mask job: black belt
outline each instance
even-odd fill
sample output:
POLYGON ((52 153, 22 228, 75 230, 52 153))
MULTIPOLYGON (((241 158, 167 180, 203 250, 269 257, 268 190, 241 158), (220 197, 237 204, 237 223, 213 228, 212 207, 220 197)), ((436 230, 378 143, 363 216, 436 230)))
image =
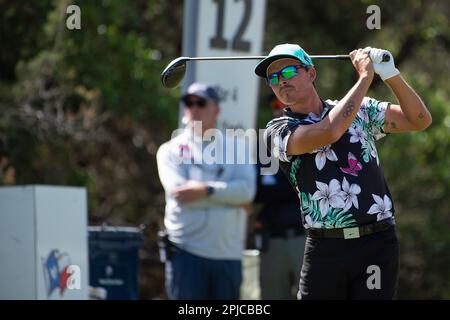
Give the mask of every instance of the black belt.
POLYGON ((280 230, 272 231, 270 233, 271 237, 276 238, 290 238, 304 234, 303 228, 299 226, 300 227, 293 228, 289 228, 284 230, 280 230))
POLYGON ((395 219, 392 217, 387 219, 370 224, 358 226, 357 227, 333 229, 306 229, 307 235, 312 238, 335 238, 352 239, 357 238, 379 232, 384 231, 395 225, 395 219))

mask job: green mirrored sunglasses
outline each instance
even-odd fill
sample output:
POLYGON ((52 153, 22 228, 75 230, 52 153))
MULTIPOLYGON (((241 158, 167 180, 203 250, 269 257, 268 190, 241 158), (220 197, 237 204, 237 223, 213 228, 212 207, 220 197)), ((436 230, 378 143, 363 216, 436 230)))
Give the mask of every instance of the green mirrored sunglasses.
POLYGON ((278 72, 270 74, 266 79, 269 86, 279 85, 279 75, 280 75, 285 79, 290 79, 299 74, 297 70, 300 68, 307 68, 303 65, 294 65, 292 66, 287 66, 278 72))

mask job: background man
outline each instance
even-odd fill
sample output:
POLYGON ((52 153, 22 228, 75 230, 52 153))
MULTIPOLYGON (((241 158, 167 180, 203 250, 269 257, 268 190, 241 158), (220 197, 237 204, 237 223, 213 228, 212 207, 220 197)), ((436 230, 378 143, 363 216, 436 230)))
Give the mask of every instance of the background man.
POLYGON ((215 127, 219 110, 219 98, 217 92, 207 84, 193 83, 182 97, 186 127, 183 133, 161 146, 157 153, 157 160, 159 176, 166 193, 166 206, 164 222, 171 245, 170 255, 166 263, 166 290, 170 299, 239 299, 241 279, 241 262, 246 230, 246 213, 241 206, 253 200, 256 187, 256 176, 254 166, 250 164, 221 163, 205 164, 203 151, 213 143, 216 150, 224 155, 237 147, 237 143, 228 144, 220 143, 219 139, 209 139, 208 134, 215 127))

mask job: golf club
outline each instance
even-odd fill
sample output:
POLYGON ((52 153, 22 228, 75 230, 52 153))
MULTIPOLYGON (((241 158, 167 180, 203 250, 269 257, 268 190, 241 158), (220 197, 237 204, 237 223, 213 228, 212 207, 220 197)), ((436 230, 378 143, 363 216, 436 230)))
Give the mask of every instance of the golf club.
MULTIPOLYGON (((169 88, 173 88, 179 85, 184 77, 186 70, 186 61, 211 60, 261 60, 267 57, 265 56, 224 56, 222 57, 180 57, 170 62, 167 66, 163 71, 161 75, 161 80, 164 87, 169 88)), ((327 59, 338 60, 348 60, 350 59, 349 55, 310 55, 311 58, 317 60, 323 60, 327 59)), ((390 56, 384 53, 382 61, 385 62, 390 60, 390 56)))

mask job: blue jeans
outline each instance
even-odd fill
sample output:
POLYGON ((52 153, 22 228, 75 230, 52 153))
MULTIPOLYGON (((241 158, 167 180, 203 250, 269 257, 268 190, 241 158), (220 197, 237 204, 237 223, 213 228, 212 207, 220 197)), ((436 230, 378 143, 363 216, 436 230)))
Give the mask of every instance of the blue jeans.
POLYGON ((238 300, 240 297, 240 287, 242 279, 242 262, 239 260, 219 260, 203 258, 189 253, 178 248, 173 248, 173 252, 170 259, 166 263, 166 268, 165 272, 166 278, 166 290, 169 299, 178 300, 195 300, 199 299, 204 300, 214 299, 223 300, 238 300))

